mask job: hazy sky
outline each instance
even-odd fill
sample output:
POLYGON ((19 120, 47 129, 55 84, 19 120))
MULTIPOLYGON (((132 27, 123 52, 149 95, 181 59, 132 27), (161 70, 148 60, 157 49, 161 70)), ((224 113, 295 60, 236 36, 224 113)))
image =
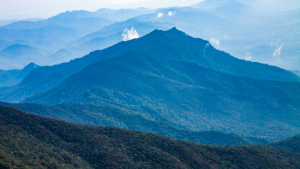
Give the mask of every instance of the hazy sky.
POLYGON ((156 8, 174 6, 188 6, 202 1, 204 0, 0 0, 0 20, 16 19, 35 18, 46 18, 57 14, 62 12, 76 10, 81 10, 96 11, 97 9, 104 8, 120 9, 123 8, 136 8, 141 7, 152 8, 156 8))
MULTIPOLYGON (((0 0, 0 20, 18 19, 35 18, 47 18, 62 12, 76 10, 82 10, 95 11, 100 8, 110 8, 114 9, 127 8, 136 8, 140 7, 153 8, 157 8, 175 6, 187 6, 201 2, 202 0, 0 0)), ((300 0, 237 0, 242 1, 262 11, 266 10, 269 11, 283 10, 300 8, 300 0)))

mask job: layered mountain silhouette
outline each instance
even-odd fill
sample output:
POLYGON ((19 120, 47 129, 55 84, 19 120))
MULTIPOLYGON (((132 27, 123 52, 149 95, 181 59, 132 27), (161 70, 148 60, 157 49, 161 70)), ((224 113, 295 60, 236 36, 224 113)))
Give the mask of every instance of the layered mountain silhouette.
POLYGON ((60 50, 52 55, 49 56, 48 59, 52 63, 60 63, 84 56, 92 51, 104 49, 120 42, 124 40, 124 34, 126 34, 126 30, 133 28, 139 36, 143 36, 151 32, 156 29, 165 30, 172 28, 174 24, 167 23, 151 22, 141 22, 134 19, 130 19, 123 22, 119 22, 106 26, 99 30, 85 36, 69 44, 63 49, 60 50))
MULTIPOLYGON (((30 56, 29 61, 24 57, 13 60, 0 60, 4 64, 0 65, 0 69, 19 69, 25 66, 29 63, 32 62, 42 65, 52 65, 65 62, 75 58, 71 56, 61 54, 60 56, 49 60, 48 57, 64 49, 69 44, 81 38, 86 35, 99 30, 105 26, 109 25, 118 21, 122 21, 146 13, 152 12, 154 10, 140 9, 124 9, 118 10, 104 9, 100 9, 96 12, 80 11, 65 12, 47 19, 36 21, 19 21, 0 27, 0 50, 1 50, 13 45, 20 44, 26 45, 40 50, 40 54, 37 56, 25 51, 24 56, 30 56)), ((82 54, 80 52, 80 57, 94 50, 103 48, 92 48, 92 50, 86 51, 82 54)), ((107 43, 105 47, 115 44, 107 43)), ((17 52, 17 49, 11 52, 17 52)), ((2 56, 0 53, 0 59, 2 56)))
POLYGON ((246 62, 246 61, 237 59, 225 53, 215 49, 206 41, 188 36, 185 33, 181 32, 174 28, 167 32, 155 31, 148 35, 138 39, 127 42, 123 42, 103 50, 93 52, 82 58, 58 65, 50 67, 44 67, 34 71, 18 85, 12 89, 1 91, 2 95, 1 99, 4 101, 18 101, 36 93, 46 91, 58 85, 69 76, 81 70, 88 65, 105 58, 109 58, 118 56, 129 50, 137 49, 141 49, 148 47, 163 53, 159 53, 159 55, 165 55, 171 57, 176 60, 176 56, 185 61, 198 63, 202 66, 208 67, 224 73, 239 75, 261 79, 288 81, 299 81, 300 78, 290 72, 279 68, 257 63, 246 62), (158 43, 153 41, 161 41, 158 43), (34 87, 28 87, 30 86, 36 86, 34 87), (240 68, 242 65, 243 69, 240 68))
POLYGON ((119 127, 124 129, 128 129, 154 133, 162 135, 178 140, 183 140, 202 144, 211 145, 247 145, 254 144, 265 145, 269 143, 267 140, 251 137, 247 137, 239 136, 232 134, 225 134, 220 132, 212 131, 206 131, 198 132, 178 129, 168 123, 150 120, 133 111, 128 111, 124 109, 120 108, 116 106, 106 106, 87 104, 65 104, 49 106, 44 105, 27 103, 23 104, 12 104, 1 102, 0 101, 0 105, 8 107, 13 107, 24 112, 41 116, 45 117, 49 117, 73 123, 86 125, 101 126, 119 127))
POLYGON ((13 86, 17 84, 23 80, 31 71, 41 66, 39 66, 33 63, 31 63, 27 65, 27 66, 20 70, 17 69, 13 70, 0 70, 0 87, 7 86, 13 86))
POLYGON ((2 89, 2 100, 10 101, 21 96, 29 96, 38 92, 45 91, 24 100, 26 102, 46 104, 75 103, 88 103, 120 106, 127 109, 139 109, 139 105, 153 109, 155 113, 139 112, 145 117, 154 120, 167 122, 180 129, 199 130, 215 130, 258 137, 265 137, 271 140, 276 140, 294 135, 299 132, 298 112, 299 108, 299 77, 288 71, 273 66, 237 59, 224 52, 215 49, 207 41, 191 37, 175 28, 168 31, 161 31, 157 30, 141 38, 121 43, 100 51, 96 51, 82 58, 66 63, 50 67, 42 67, 31 72, 17 87, 2 89))
POLYGON ((76 125, 53 119, 40 117, 33 115, 28 115, 15 109, 0 106, 0 119, 1 125, 0 140, 0 167, 3 168, 154 168, 246 168, 297 168, 300 164, 300 154, 291 152, 278 150, 273 148, 260 146, 220 147, 212 146, 204 146, 192 143, 181 141, 175 141, 159 135, 108 127, 99 127, 76 125))

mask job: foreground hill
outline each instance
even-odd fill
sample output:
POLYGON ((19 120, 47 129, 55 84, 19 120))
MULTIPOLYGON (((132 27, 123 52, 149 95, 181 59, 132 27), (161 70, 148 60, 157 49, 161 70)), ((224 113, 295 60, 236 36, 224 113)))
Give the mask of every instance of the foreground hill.
POLYGON ((158 135, 107 127, 104 128, 78 125, 72 124, 57 120, 31 115, 27 115, 15 109, 2 107, 0 107, 0 136, 0 167, 3 168, 273 168, 299 168, 300 164, 300 154, 277 150, 269 147, 257 146, 227 147, 219 147, 203 146, 196 144, 180 141, 176 141, 158 135))
POLYGON ((242 145, 257 144, 264 145, 269 144, 267 140, 249 137, 245 137, 239 136, 232 134, 225 134, 220 132, 212 131, 195 132, 195 131, 182 130, 174 127, 169 123, 150 120, 144 117, 133 111, 128 112, 124 109, 113 106, 103 106, 87 104, 66 104, 56 105, 50 106, 26 103, 24 104, 12 104, 1 102, 0 101, 0 105, 8 107, 13 107, 24 112, 41 116, 54 118, 68 122, 87 125, 100 126, 120 127, 120 128, 137 130, 139 131, 155 133, 169 137, 173 139, 183 140, 198 143, 210 145, 242 145))
POLYGON ((160 31, 155 31, 141 39, 130 41, 130 43, 136 43, 143 40, 143 44, 116 57, 100 60, 66 79, 63 83, 49 91, 36 95, 23 101, 50 105, 64 103, 90 103, 102 105, 111 104, 131 109, 136 106, 143 106, 153 108, 154 112, 137 111, 143 116, 159 121, 163 119, 179 128, 199 131, 208 130, 215 130, 249 136, 260 137, 277 140, 292 136, 300 132, 300 117, 299 113, 300 107, 300 83, 268 80, 260 80, 264 78, 282 79, 284 74, 296 80, 297 76, 288 71, 266 65, 239 60, 215 49, 206 41, 190 37, 175 29, 166 32, 160 31), (242 75, 254 77, 243 77, 242 75))
POLYGON ((300 153, 300 135, 296 135, 296 136, 286 139, 285 140, 270 144, 270 146, 274 147, 278 149, 281 149, 295 152, 300 153))

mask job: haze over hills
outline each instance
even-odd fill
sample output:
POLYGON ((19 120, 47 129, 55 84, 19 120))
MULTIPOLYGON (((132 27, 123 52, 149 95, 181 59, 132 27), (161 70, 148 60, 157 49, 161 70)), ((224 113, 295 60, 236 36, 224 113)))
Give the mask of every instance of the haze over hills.
POLYGON ((15 109, 0 106, 0 113, 1 129, 0 136, 0 167, 5 168, 104 168, 204 168, 297 168, 300 164, 300 155, 296 153, 278 150, 269 147, 259 146, 219 147, 206 146, 180 141, 175 141, 165 137, 153 134, 114 128, 85 126, 72 124, 53 119, 45 118, 33 115, 27 115, 15 109))
POLYGON ((48 57, 51 63, 60 63, 64 61, 66 62, 75 58, 79 58, 91 52, 92 51, 104 49, 125 40, 131 40, 125 38, 128 34, 135 33, 135 36, 141 37, 151 32, 156 29, 167 30, 173 27, 174 25, 169 23, 147 22, 141 22, 134 19, 130 19, 123 22, 117 22, 108 26, 103 27, 102 29, 87 35, 69 44, 63 49, 60 50, 54 54, 48 57))
MULTIPOLYGON (((77 103, 110 104, 129 109, 142 105, 154 109, 156 114, 139 111, 142 116, 155 120, 165 119, 169 123, 174 124, 177 128, 193 130, 216 130, 224 132, 231 132, 248 136, 263 137, 273 140, 289 137, 299 132, 298 112, 299 108, 299 77, 288 71, 272 66, 240 60, 214 48, 205 40, 193 38, 174 28, 168 31, 155 31, 141 38, 120 43, 104 50, 95 52, 82 58, 68 63, 33 71, 19 84, 26 83, 36 87, 26 87, 26 89, 37 89, 42 86, 39 80, 34 83, 34 79, 39 79, 38 72, 43 72, 41 77, 48 81, 43 85, 54 84, 53 80, 44 78, 55 76, 42 71, 60 72, 60 76, 64 74, 66 79, 61 78, 62 83, 50 90, 33 96, 22 101, 43 104, 77 103), (90 65, 80 71, 78 65, 75 70, 73 66, 78 63, 82 66, 88 60, 90 65), (101 58, 104 54, 106 58, 101 58)), ((4 96, 8 99, 14 95, 8 92, 4 96)), ((17 88, 21 94, 26 93, 17 88)), ((54 81, 58 82, 56 77, 54 81)))
MULTIPOLYGON (((274 65, 289 70, 300 70, 300 59, 297 51, 300 47, 300 43, 296 36, 299 32, 298 26, 299 22, 299 16, 296 11, 289 11, 272 16, 269 16, 249 7, 245 1, 240 1, 230 0, 226 1, 212 0, 207 0, 191 7, 177 7, 152 10, 144 9, 125 9, 119 10, 101 9, 95 12, 81 11, 65 12, 46 20, 35 22, 18 22, 5 26, 6 30, 14 31, 12 29, 24 30, 31 29, 41 29, 50 25, 60 27, 63 32, 65 27, 70 28, 79 32, 74 32, 71 38, 66 37, 48 32, 51 37, 63 37, 54 41, 62 43, 56 45, 52 42, 47 43, 47 48, 40 46, 44 43, 25 42, 19 43, 29 45, 40 49, 44 53, 43 57, 47 57, 47 65, 51 65, 69 61, 87 54, 93 50, 102 49, 120 41, 116 32, 107 32, 105 37, 102 36, 100 41, 93 41, 92 44, 97 47, 91 47, 81 46, 84 52, 77 52, 81 50, 71 45, 85 38, 85 35, 96 33, 104 26, 109 25, 113 27, 116 21, 121 22, 130 19, 138 20, 140 24, 152 22, 169 23, 183 31, 195 37, 210 40, 215 47, 221 50, 225 51, 238 58, 274 65), (99 47, 96 46, 99 42, 99 47), (198 8, 200 6, 205 8, 198 8)), ((4 38, 0 38, 8 43, 18 40, 16 38, 8 40, 4 38)), ((46 65, 38 60, 30 60, 40 65, 46 65)), ((128 27, 123 26, 121 31, 124 31, 128 27)), ((161 27, 157 26, 153 29, 164 29, 161 27)), ((2 69, 11 69, 12 67, 2 67, 2 69)), ((137 32, 143 32, 143 29, 138 29, 137 32)), ((10 46, 15 44, 6 44, 10 46)), ((140 25, 132 25, 137 27, 140 25)))
MULTIPOLYGON (((254 0, 250 2, 245 0, 206 0, 192 6, 151 9, 144 8, 115 10, 102 8, 94 12, 82 10, 61 13, 48 19, 15 21, 0 27, 0 168, 203 168, 300 168, 300 72, 299 42, 300 27, 299 3, 295 0, 283 3, 284 0, 275 0, 267 6, 274 9, 279 4, 294 10, 274 13, 269 9, 262 11, 260 5, 269 1, 254 0)), ((151 4, 155 1, 130 3, 134 6, 138 4, 151 4)), ((191 2, 177 0, 171 3, 187 4, 191 2)), ((79 1, 68 7, 72 9, 79 1)), ((155 4, 165 6, 168 2, 155 4)), ((84 1, 84 6, 91 2, 84 1)))
MULTIPOLYGON (((125 20, 140 14, 151 12, 153 10, 131 9, 113 10, 107 9, 100 9, 96 12, 80 11, 66 12, 44 20, 36 21, 22 21, 16 22, 0 27, 0 40, 3 41, 2 48, 6 48, 17 43, 37 48, 42 52, 37 56, 33 56, 27 61, 26 57, 13 60, 1 60, 2 63, 7 63, 0 66, 1 69, 10 69, 21 68, 30 63, 30 62, 34 62, 40 65, 51 65, 64 62, 77 57, 67 57, 63 55, 60 55, 61 59, 54 61, 53 60, 58 58, 48 59, 44 59, 64 48, 68 44, 88 34, 98 30, 105 26, 115 22, 125 20)), ((30 56, 31 52, 25 52, 24 56, 30 56)), ((109 42, 105 47, 112 45, 109 42)), ((0 58, 3 57, 1 53, 0 58)), ((87 52, 93 51, 91 50, 87 52)), ((0 46, 1 48, 1 41, 0 46)))

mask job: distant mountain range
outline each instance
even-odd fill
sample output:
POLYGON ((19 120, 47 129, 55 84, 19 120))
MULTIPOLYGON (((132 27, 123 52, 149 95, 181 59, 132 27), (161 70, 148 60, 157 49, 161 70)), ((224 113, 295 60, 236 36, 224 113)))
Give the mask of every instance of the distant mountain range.
POLYGON ((154 168, 242 168, 297 168, 300 164, 300 154, 292 152, 277 150, 273 148, 261 146, 243 146, 227 147, 205 146, 182 141, 175 141, 162 136, 153 134, 108 127, 99 127, 76 125, 53 119, 40 117, 33 115, 28 115, 15 109, 0 106, 0 122, 1 126, 0 139, 0 167, 3 168, 154 168))
POLYGON ((299 22, 299 16, 296 10, 279 13, 273 16, 262 14, 251 8, 243 2, 234 0, 208 0, 189 7, 177 7, 152 10, 143 8, 114 10, 108 9, 100 9, 96 12, 80 11, 65 12, 45 20, 41 20, 36 22, 25 21, 15 22, 0 28, 0 50, 16 44, 21 44, 31 46, 42 51, 40 56, 27 62, 23 60, 15 60, 6 64, 0 65, 0 69, 19 69, 32 62, 42 65, 52 65, 70 61, 71 60, 85 55, 92 51, 103 49, 121 41, 123 37, 119 35, 127 28, 132 19, 138 21, 137 23, 132 22, 131 26, 138 27, 137 31, 148 33, 155 29, 159 29, 163 30, 171 27, 164 25, 167 23, 195 37, 210 40, 214 46, 220 50, 225 51, 238 58, 274 65, 289 70, 300 70, 300 62, 298 51, 300 44, 297 38, 299 22), (119 31, 118 32, 101 29, 106 26, 119 31), (97 36, 98 33, 103 33, 101 37, 97 36), (93 39, 85 40, 88 36, 93 39), (158 17, 159 12, 162 16, 158 17), (14 62, 16 65, 12 66, 14 62))
MULTIPOLYGON (((68 44, 79 39, 84 36, 100 29, 105 26, 113 23, 117 21, 123 21, 141 14, 152 12, 154 10, 149 10, 140 8, 142 9, 124 9, 120 10, 100 9, 95 12, 80 11, 66 12, 44 20, 32 21, 19 21, 0 27, 0 48, 4 49, 10 46, 18 44, 26 45, 40 50, 40 54, 33 57, 29 51, 24 53, 24 57, 20 56, 20 59, 1 60, 2 63, 8 63, 0 65, 0 69, 19 69, 32 62, 42 65, 51 65, 68 61, 76 57, 66 57, 66 55, 60 55, 58 60, 51 62, 55 59, 46 59, 51 55, 64 48, 68 44), (30 56, 31 55, 32 57, 28 60, 25 56, 30 56)), ((84 54, 96 49, 92 48, 91 50, 84 54)), ((0 55, 0 59, 5 56, 0 55)), ((113 44, 108 43, 109 46, 113 44)))

